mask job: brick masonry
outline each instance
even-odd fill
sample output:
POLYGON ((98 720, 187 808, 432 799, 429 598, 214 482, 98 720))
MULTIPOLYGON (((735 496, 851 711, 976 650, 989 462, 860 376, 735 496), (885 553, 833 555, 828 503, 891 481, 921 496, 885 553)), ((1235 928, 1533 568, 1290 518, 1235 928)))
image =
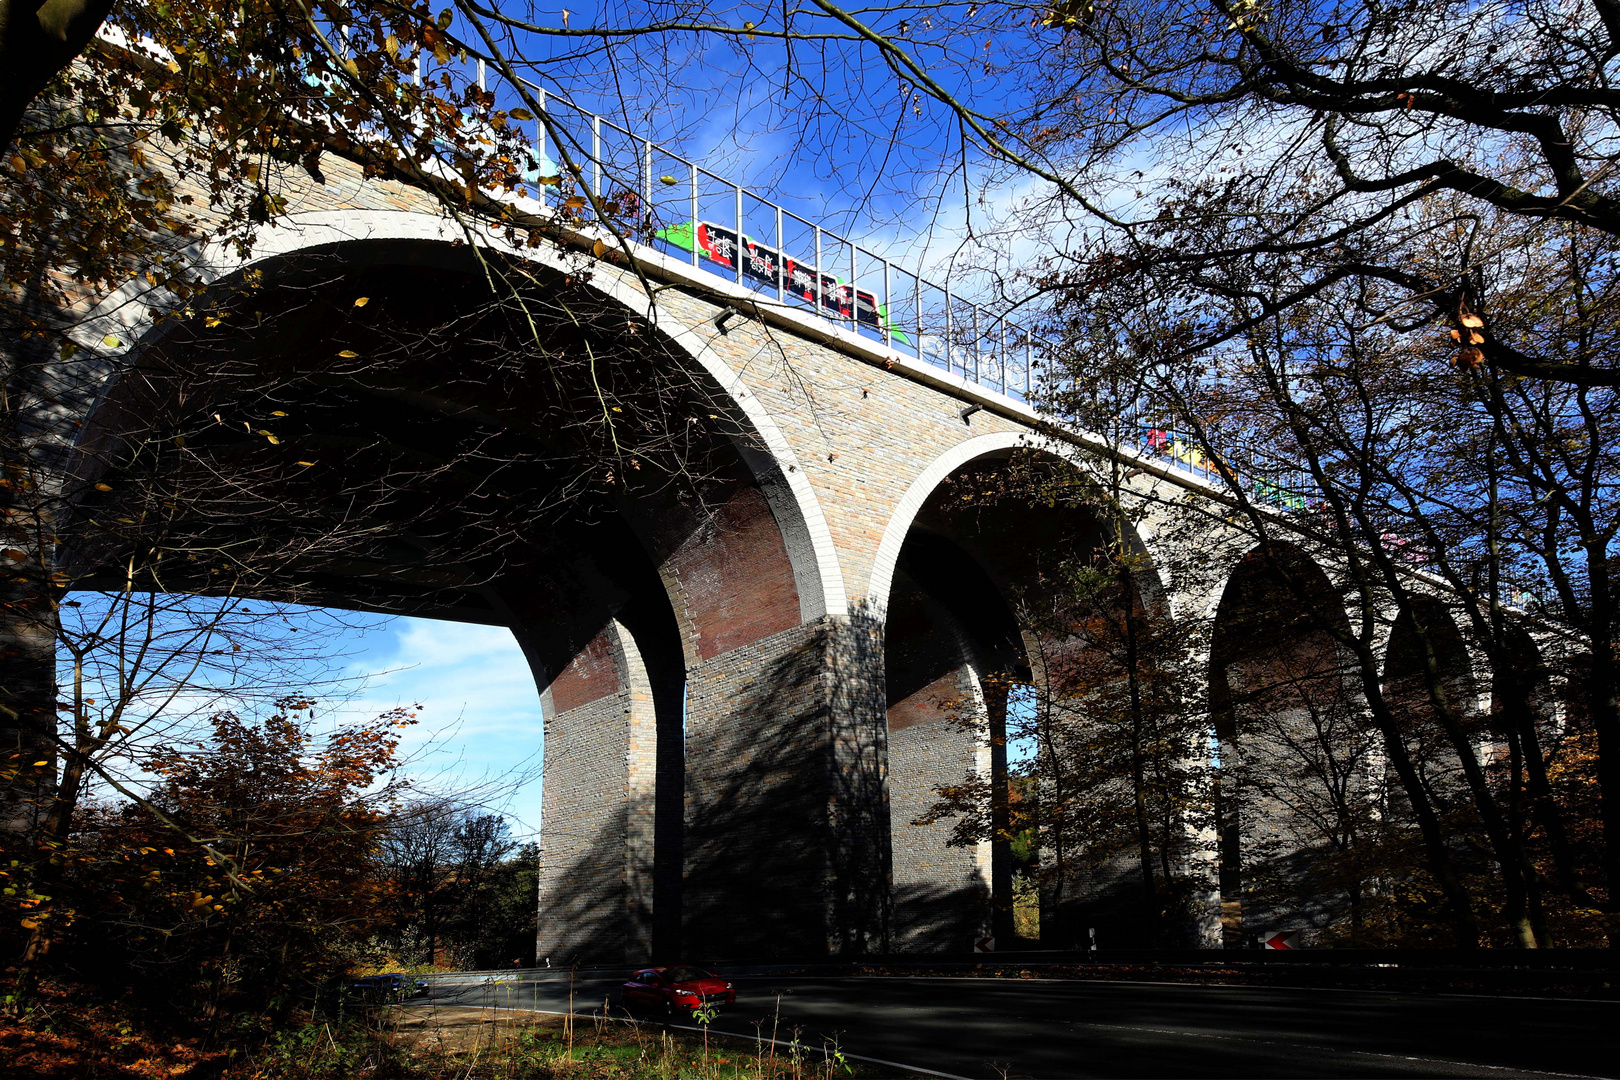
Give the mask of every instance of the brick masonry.
POLYGON ((603 630, 552 685, 542 702, 545 716, 542 845, 537 956, 561 967, 577 961, 606 959, 642 962, 652 946, 653 803, 655 792, 657 730, 650 685, 632 637, 616 621, 603 630))
MULTIPOLYGON (((753 472, 702 527, 659 548, 657 571, 673 608, 686 665, 684 843, 679 947, 692 956, 783 956, 956 946, 978 930, 988 859, 984 852, 943 847, 944 827, 911 827, 932 786, 982 764, 982 749, 943 719, 933 692, 972 686, 972 669, 956 654, 921 688, 890 702, 885 658, 891 585, 914 519, 950 472, 987 454, 1005 454, 1036 430, 1031 411, 792 313, 770 312, 709 276, 650 264, 652 271, 677 285, 658 295, 657 324, 730 393, 742 424, 737 451, 753 472), (930 916, 916 900, 923 895, 952 897, 930 916), (739 306, 746 314, 717 326, 717 315, 739 306), (969 402, 987 406, 963 420, 969 402)), ((611 620, 547 686, 540 955, 559 963, 573 958, 639 962, 651 948, 655 801, 664 806, 673 789, 657 791, 659 737, 652 690, 631 633, 611 620)), ((408 240, 428 253, 447 250, 461 238, 418 190, 365 177, 349 162, 328 160, 323 185, 292 169, 284 178, 291 220, 264 234, 257 259, 310 246, 408 240)), ((139 340, 166 299, 137 285, 97 306, 79 333, 89 365, 108 364, 103 339, 139 340)), ((648 305, 633 274, 603 263, 593 271, 597 287, 641 312, 648 305)), ((982 562, 1030 540, 1010 532, 963 545, 982 562)), ((521 256, 559 267, 558 252, 532 248, 521 256)), ((227 251, 209 253, 222 276, 239 265, 227 251)), ((1197 606, 1210 607, 1220 588, 1203 586, 1197 606)), ((1153 551, 1155 523, 1147 522, 1142 539, 1153 551)))
POLYGON ((968 847, 949 845, 954 822, 948 819, 926 824, 916 823, 935 803, 937 785, 959 782, 971 775, 988 777, 990 768, 989 746, 968 723, 985 721, 984 704, 975 672, 964 664, 888 708, 895 908, 894 945, 897 951, 966 951, 990 931, 991 850, 987 842, 968 847))

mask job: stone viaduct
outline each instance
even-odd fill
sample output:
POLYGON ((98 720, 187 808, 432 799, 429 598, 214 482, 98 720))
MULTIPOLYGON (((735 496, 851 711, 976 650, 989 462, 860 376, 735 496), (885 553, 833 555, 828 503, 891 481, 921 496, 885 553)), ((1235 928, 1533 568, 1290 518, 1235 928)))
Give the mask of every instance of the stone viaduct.
MULTIPOLYGON (((710 386, 731 413, 723 480, 702 515, 645 500, 535 540, 536 557, 462 597, 416 608, 432 615, 511 626, 534 668, 545 715, 539 958, 640 963, 647 957, 805 957, 901 951, 964 951, 986 936, 1008 937, 1006 845, 948 846, 948 824, 916 825, 938 785, 993 771, 1003 750, 952 719, 965 713, 995 727, 1007 705, 983 681, 997 671, 1035 679, 1015 602, 1059 557, 1091 548, 1108 524, 1077 510, 956 508, 952 480, 1001 467, 1023 450, 1081 470, 1124 461, 1128 493, 1150 508, 1130 524, 1155 570, 1142 581, 1144 601, 1217 626, 1200 647, 1220 649, 1222 597, 1266 591, 1249 570, 1254 544, 1209 501, 1194 535, 1171 526, 1174 507, 1203 504, 1216 486, 1166 456, 1044 426, 1015 388, 1027 369, 1001 356, 994 383, 895 349, 892 343, 693 265, 677 251, 640 248, 638 274, 615 259, 597 259, 587 273, 604 311, 643 319, 664 352, 710 386)), ((374 305, 431 281, 476 277, 464 234, 422 193, 332 161, 322 184, 303 178, 290 194, 288 219, 264 231, 249 261, 221 251, 203 256, 221 288, 250 270, 266 274, 314 255, 365 285, 374 305)), ((152 327, 152 304, 133 292, 101 302, 77 334, 89 353, 141 355, 171 331, 152 327)), ((1195 904, 1194 940, 1220 943, 1215 836, 1199 836, 1188 872, 1206 884, 1195 904)), ((580 275, 580 252, 550 245, 516 250, 492 232, 482 242, 544 275, 580 275)), ((1210 668, 1215 709, 1243 678, 1239 646, 1210 668)), ((73 407, 88 415, 111 393, 73 407)), ((577 244, 588 252, 594 235, 582 227, 577 244)))

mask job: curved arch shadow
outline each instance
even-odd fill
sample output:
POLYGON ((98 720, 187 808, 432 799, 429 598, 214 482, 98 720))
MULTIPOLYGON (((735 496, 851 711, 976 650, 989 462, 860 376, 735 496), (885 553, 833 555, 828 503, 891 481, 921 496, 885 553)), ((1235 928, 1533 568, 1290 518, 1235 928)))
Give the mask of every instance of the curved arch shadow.
MULTIPOLYGON (((174 516, 164 542, 179 552, 223 539, 253 554, 253 579, 245 583, 202 565, 163 571, 168 587, 202 592, 233 588, 272 598, 511 626, 548 698, 547 778, 572 793, 547 814, 555 887, 547 900, 571 926, 562 948, 586 956, 677 955, 688 923, 717 918, 683 906, 686 826, 685 739, 687 669, 718 645, 703 621, 724 605, 681 567, 734 532, 756 548, 753 568, 780 559, 778 621, 751 632, 788 629, 842 609, 841 584, 814 527, 820 515, 781 441, 753 424, 760 413, 679 340, 615 294, 553 268, 525 268, 520 300, 557 316, 538 330, 490 299, 476 259, 444 243, 379 239, 303 248, 257 264, 259 279, 222 278, 220 305, 206 315, 172 321, 149 337, 135 367, 106 388, 80 441, 72 473, 78 516, 86 522, 162 484, 181 492, 204 476, 250 476, 257 486, 195 491, 174 516), (622 411, 633 442, 606 452, 591 419, 622 411), (617 484, 588 479, 605 466, 621 470, 617 484), (660 484, 646 479, 668 459, 660 484)), ((62 550, 86 584, 143 541, 136 534, 81 529, 62 550)), ((788 887, 776 920, 825 927, 825 912, 800 913, 788 887)), ((803 774, 804 761, 787 757, 780 769, 803 774)), ((721 920, 719 941, 737 928, 721 920)))

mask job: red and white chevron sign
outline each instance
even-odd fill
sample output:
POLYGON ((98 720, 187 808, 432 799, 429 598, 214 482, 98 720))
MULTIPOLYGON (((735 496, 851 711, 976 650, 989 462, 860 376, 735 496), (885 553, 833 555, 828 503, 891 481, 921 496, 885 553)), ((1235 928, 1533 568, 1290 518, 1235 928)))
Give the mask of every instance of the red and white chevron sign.
POLYGON ((1295 929, 1285 931, 1274 931, 1261 935, 1260 940, 1262 948, 1277 950, 1296 950, 1301 948, 1301 933, 1295 929))

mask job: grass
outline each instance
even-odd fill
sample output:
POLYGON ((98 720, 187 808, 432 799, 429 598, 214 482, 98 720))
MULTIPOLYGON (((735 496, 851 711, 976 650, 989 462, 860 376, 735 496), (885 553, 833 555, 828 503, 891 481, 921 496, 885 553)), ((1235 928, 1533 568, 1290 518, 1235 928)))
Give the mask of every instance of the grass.
POLYGON ((824 1080, 907 1076, 911 1074, 847 1059, 834 1045, 808 1044, 792 1032, 776 1043, 733 1036, 672 1031, 660 1025, 612 1021, 599 1016, 556 1016, 516 1010, 415 1007, 382 1010, 340 1032, 315 1029, 268 1049, 245 1071, 228 1073, 270 1080, 322 1080, 362 1076, 406 1080, 729 1080, 824 1080))
POLYGON ((670 1030, 658 1024, 613 1021, 598 1015, 559 1016, 511 1009, 430 1006, 345 1008, 338 1012, 300 1013, 278 1027, 262 1015, 222 1016, 212 1023, 171 1010, 150 1008, 150 995, 47 980, 31 1005, 18 1016, 0 1015, 0 1076, 47 1080, 502 1080, 830 1080, 910 1076, 908 1072, 849 1060, 836 1048, 793 1031, 764 1031, 765 1040, 670 1030))

